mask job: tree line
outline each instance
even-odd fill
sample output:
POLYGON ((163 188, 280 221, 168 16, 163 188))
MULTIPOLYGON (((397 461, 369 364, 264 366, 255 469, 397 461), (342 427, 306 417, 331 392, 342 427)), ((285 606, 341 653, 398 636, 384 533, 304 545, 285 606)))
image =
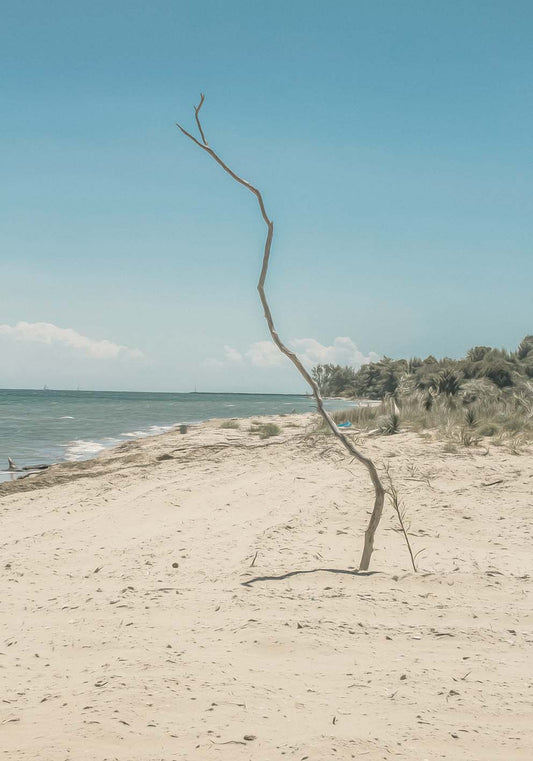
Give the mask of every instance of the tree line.
POLYGON ((395 359, 384 357, 379 361, 366 364, 357 370, 353 367, 328 364, 319 364, 312 369, 312 376, 324 396, 341 396, 349 398, 383 399, 415 391, 425 393, 429 404, 432 397, 444 395, 453 396, 469 388, 475 388, 475 384, 467 384, 470 380, 483 379, 485 393, 515 387, 529 387, 528 380, 533 378, 533 335, 527 335, 513 352, 486 346, 475 346, 469 350, 464 358, 458 359, 445 358, 437 359, 431 355, 425 358, 395 359))

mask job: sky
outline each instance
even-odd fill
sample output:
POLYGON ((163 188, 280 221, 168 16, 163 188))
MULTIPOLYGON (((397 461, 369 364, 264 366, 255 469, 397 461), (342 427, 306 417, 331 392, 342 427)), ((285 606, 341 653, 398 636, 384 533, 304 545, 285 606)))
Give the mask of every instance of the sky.
POLYGON ((194 130, 194 105, 204 91, 203 124, 210 144, 234 169, 259 187, 276 228, 267 288, 278 332, 309 366, 321 362, 358 365, 381 356, 461 356, 472 345, 515 347, 533 328, 533 223, 532 134, 533 6, 529 0, 413 0, 289 1, 90 0, 2 0, 0 34, 0 173, 0 387, 175 391, 301 392, 306 388, 294 368, 271 344, 256 292, 265 232, 255 199, 175 128, 176 121, 194 130))

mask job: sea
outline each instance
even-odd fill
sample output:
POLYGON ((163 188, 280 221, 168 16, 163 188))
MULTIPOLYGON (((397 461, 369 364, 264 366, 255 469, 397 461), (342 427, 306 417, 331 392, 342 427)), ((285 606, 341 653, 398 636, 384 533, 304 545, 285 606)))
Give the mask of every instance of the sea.
MULTIPOLYGON (((214 418, 249 417, 274 414, 311 412, 316 409, 313 399, 304 395, 224 393, 167 393, 43 390, 0 390, 0 480, 7 480, 12 476, 4 471, 8 466, 7 458, 11 457, 18 467, 89 459, 104 450, 130 440, 164 433, 181 424, 192 424, 214 418)), ((325 400, 326 408, 333 411, 352 406, 357 403, 344 400, 325 400)))

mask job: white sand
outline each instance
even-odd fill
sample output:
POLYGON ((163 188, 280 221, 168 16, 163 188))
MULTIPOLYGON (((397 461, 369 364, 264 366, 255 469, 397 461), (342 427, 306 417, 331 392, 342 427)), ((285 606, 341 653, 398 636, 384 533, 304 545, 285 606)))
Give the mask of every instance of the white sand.
POLYGON ((373 494, 362 466, 348 461, 330 438, 305 442, 301 435, 311 416, 278 418, 284 426, 282 436, 262 441, 248 434, 246 421, 239 431, 220 429, 216 421, 193 428, 185 437, 175 433, 128 444, 90 462, 59 466, 33 479, 1 487, 2 587, 0 662, 0 758, 33 761, 219 759, 229 760, 430 759, 505 761, 533 758, 532 722, 531 529, 533 466, 530 454, 513 455, 495 447, 445 455, 442 445, 408 433, 365 441, 364 450, 381 463, 387 457, 411 519, 414 550, 426 548, 415 575, 389 507, 378 532, 370 575, 355 575, 373 494))

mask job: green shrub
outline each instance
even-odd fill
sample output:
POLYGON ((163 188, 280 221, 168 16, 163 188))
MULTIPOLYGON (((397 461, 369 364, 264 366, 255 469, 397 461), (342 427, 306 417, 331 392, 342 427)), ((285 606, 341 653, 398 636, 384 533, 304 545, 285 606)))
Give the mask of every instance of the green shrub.
MULTIPOLYGON (((360 405, 331 414, 336 423, 350 421, 356 432, 372 431, 384 434, 396 433, 401 425, 402 431, 439 431, 456 446, 475 446, 483 436, 493 437, 491 443, 506 446, 518 436, 523 443, 513 448, 519 451, 533 440, 533 385, 529 375, 530 362, 533 369, 533 339, 527 335, 516 353, 476 346, 465 360, 444 359, 439 362, 430 356, 426 360, 407 362, 403 370, 399 360, 393 367, 401 376, 394 392, 382 398, 380 404, 360 405)), ((373 363, 357 373, 357 379, 371 379, 372 383, 362 389, 369 395, 382 393, 393 362, 386 358, 379 363, 373 363)), ((329 433, 327 426, 322 422, 319 431, 329 433)))
POLYGON ((475 428, 478 424, 479 420, 478 419, 477 411, 472 407, 470 407, 465 410, 465 423, 467 427, 471 428, 475 428))
MULTIPOLYGON (((404 359, 393 359, 386 357, 374 362, 364 364, 357 370, 352 367, 329 364, 315 366, 310 372, 324 396, 346 396, 351 398, 384 399, 391 396, 397 400, 407 389, 430 392, 432 396, 460 396, 466 391, 465 386, 469 381, 483 380, 496 390, 516 387, 522 380, 533 377, 533 335, 527 335, 514 352, 483 346, 476 346, 469 350, 463 359, 445 357, 439 360, 431 355, 423 360, 418 358, 404 359)), ((431 406, 431 399, 426 404, 431 406)))
POLYGON ((279 435, 281 433, 281 429, 278 425, 271 423, 267 423, 260 426, 259 435, 261 439, 265 439, 270 437, 279 435))
POLYGON ((479 426, 477 430, 480 436, 491 437, 496 435, 500 432, 500 428, 494 423, 486 423, 479 426))
POLYGON ((228 420, 221 423, 220 428, 223 429, 239 429, 240 425, 238 421, 236 420, 228 420))
POLYGON ((477 446, 479 442, 479 435, 473 432, 472 429, 464 427, 460 431, 460 440, 461 444, 465 447, 477 446))
POLYGON ((279 426, 273 423, 259 423, 253 422, 251 428, 250 426, 249 432, 254 435, 258 435, 262 439, 263 439, 278 435, 282 432, 279 426))
POLYGON ((387 435, 393 435, 399 433, 400 421, 400 417, 397 413, 393 412, 388 415, 377 420, 380 433, 387 435))

